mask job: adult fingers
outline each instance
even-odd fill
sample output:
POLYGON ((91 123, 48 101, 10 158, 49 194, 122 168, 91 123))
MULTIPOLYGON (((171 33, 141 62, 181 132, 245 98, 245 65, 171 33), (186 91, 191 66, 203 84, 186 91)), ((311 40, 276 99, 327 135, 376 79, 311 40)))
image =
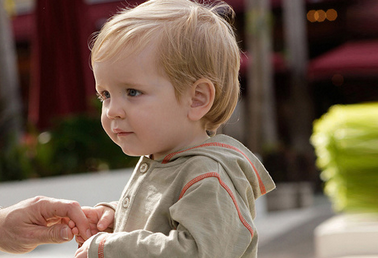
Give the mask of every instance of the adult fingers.
POLYGON ((34 238, 34 239, 38 240, 38 243, 61 243, 66 242, 72 240, 74 235, 72 234, 71 230, 67 225, 63 224, 57 224, 50 227, 46 227, 40 226, 35 229, 33 234, 34 238))
POLYGON ((51 198, 45 197, 36 197, 39 198, 38 202, 40 203, 41 207, 40 206, 41 215, 47 218, 53 218, 57 216, 62 217, 68 217, 75 222, 76 226, 79 230, 80 233, 83 238, 87 239, 91 236, 89 227, 89 223, 84 213, 83 212, 79 203, 75 201, 58 199, 51 198))

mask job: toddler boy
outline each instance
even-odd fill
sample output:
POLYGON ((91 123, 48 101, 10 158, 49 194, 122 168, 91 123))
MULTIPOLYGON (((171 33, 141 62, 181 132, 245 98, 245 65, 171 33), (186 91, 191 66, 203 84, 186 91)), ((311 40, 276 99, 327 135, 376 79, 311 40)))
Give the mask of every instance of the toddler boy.
POLYGON ((257 257, 257 232, 253 222, 255 215, 255 199, 273 189, 274 184, 265 168, 249 150, 233 138, 223 135, 215 135, 218 127, 229 119, 237 104, 239 93, 239 80, 240 52, 232 28, 222 15, 233 10, 226 4, 207 5, 185 0, 150 0, 132 9, 125 9, 106 23, 95 39, 92 51, 92 63, 98 95, 103 104, 101 119, 104 130, 115 143, 128 155, 141 157, 118 202, 101 204, 84 210, 92 225, 94 233, 101 231, 83 244, 76 254, 76 258, 119 257, 257 257))

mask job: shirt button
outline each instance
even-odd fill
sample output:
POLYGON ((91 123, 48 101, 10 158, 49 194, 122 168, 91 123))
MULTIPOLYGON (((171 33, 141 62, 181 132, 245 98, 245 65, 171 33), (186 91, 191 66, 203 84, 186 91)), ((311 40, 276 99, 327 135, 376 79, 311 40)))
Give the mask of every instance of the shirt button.
POLYGON ((140 172, 143 173, 147 172, 148 168, 148 164, 146 163, 142 163, 144 164, 141 164, 140 168, 140 172))
POLYGON ((129 197, 128 197, 124 199, 122 204, 124 208, 128 208, 130 203, 130 201, 129 197))

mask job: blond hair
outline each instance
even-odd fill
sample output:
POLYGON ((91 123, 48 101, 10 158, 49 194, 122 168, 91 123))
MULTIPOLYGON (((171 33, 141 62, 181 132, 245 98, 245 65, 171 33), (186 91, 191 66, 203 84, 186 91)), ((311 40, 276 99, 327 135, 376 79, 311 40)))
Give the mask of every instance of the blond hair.
POLYGON ((215 85, 215 97, 213 106, 204 118, 206 130, 215 132, 218 127, 229 119, 235 108, 239 97, 239 83, 240 51, 232 27, 222 15, 229 13, 235 15, 230 6, 222 2, 211 5, 201 4, 187 0, 150 0, 132 9, 126 8, 111 18, 94 38, 92 50, 92 63, 102 61, 115 56, 126 46, 131 47, 134 52, 141 51, 155 39, 158 67, 162 67, 173 85, 178 99, 186 89, 199 79, 207 78, 215 85))

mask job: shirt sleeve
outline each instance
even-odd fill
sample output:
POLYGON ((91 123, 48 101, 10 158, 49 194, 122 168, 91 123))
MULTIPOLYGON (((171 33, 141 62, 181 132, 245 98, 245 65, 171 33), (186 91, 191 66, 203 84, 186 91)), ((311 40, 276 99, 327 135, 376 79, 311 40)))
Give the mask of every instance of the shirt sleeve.
POLYGON ((110 233, 101 233, 92 240, 88 254, 89 258, 105 257, 109 258, 134 257, 178 257, 182 258, 205 257, 218 257, 231 258, 243 256, 246 252, 253 250, 257 242, 251 216, 246 205, 240 201, 236 194, 222 180, 218 173, 206 173, 195 178, 186 184, 182 190, 179 199, 169 210, 174 227, 168 235, 141 230, 129 232, 110 233))

